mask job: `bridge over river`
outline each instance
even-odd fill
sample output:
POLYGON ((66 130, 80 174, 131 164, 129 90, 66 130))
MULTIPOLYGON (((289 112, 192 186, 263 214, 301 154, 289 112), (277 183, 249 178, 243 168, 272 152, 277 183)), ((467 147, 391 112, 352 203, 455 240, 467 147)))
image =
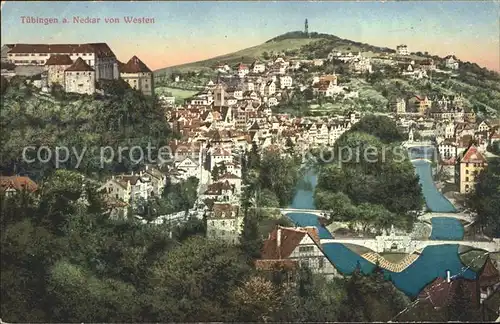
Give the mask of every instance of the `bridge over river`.
POLYGON ((398 250, 399 252, 410 253, 421 250, 428 246, 445 245, 460 245, 472 247, 472 248, 484 250, 488 252, 496 252, 500 250, 500 239, 495 239, 491 241, 463 241, 441 240, 412 240, 411 238, 404 236, 399 237, 399 236, 380 236, 374 239, 360 238, 334 239, 320 239, 322 245, 330 243, 350 244, 362 246, 368 248, 377 253, 381 253, 393 250, 398 250))

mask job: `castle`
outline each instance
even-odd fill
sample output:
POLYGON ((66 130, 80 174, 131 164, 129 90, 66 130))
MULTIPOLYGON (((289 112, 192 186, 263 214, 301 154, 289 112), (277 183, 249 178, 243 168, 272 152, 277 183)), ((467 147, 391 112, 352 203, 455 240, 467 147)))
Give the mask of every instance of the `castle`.
POLYGON ((66 92, 85 94, 93 94, 96 90, 96 83, 100 80, 115 80, 120 78, 127 82, 131 87, 140 91, 147 95, 153 95, 153 73, 137 56, 133 56, 127 63, 121 63, 106 43, 89 43, 85 44, 10 44, 5 46, 7 53, 6 61, 13 64, 17 67, 30 67, 37 71, 40 71, 48 87, 58 84, 63 87, 66 92))

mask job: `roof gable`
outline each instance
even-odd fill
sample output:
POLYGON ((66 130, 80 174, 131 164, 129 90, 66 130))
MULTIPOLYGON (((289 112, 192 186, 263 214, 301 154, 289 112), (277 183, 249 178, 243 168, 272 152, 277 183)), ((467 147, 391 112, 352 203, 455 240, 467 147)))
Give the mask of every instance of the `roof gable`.
POLYGON ((152 72, 137 56, 133 56, 128 62, 120 67, 120 72, 123 73, 150 73, 152 72))
POLYGON ((464 163, 485 163, 486 159, 484 157, 473 144, 464 152, 462 159, 461 157, 461 162, 464 163))
POLYGON ((47 61, 46 61, 45 65, 71 65, 74 63, 68 55, 51 55, 47 61))
POLYGON ((65 70, 65 72, 69 72, 86 71, 94 71, 80 56, 72 65, 65 70))

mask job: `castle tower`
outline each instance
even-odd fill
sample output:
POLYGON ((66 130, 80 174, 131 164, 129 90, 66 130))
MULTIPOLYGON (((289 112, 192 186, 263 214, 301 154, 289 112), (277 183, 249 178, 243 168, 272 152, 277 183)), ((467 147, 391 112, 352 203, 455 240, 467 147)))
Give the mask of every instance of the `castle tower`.
POLYGON ((305 19, 305 26, 304 31, 307 36, 308 34, 308 19, 305 19))

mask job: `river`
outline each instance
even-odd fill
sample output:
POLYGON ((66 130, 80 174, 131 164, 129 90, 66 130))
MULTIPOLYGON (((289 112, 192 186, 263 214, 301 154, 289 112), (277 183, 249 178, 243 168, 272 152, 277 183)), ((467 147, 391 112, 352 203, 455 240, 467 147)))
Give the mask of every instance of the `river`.
MULTIPOLYGON (((438 277, 445 278, 447 269, 451 272, 451 276, 458 275, 472 280, 476 277, 476 273, 466 268, 459 258, 458 245, 454 244, 431 246, 426 247, 416 261, 400 273, 384 270, 386 277, 390 278, 397 288, 410 296, 415 296, 428 284, 438 277)), ((343 275, 350 275, 359 264, 363 273, 370 273, 376 266, 340 243, 328 243, 323 245, 325 253, 328 258, 343 275)), ((451 210, 448 206, 454 207, 437 189, 432 180, 430 163, 424 161, 427 165, 419 161, 415 166, 417 175, 421 175, 420 179, 426 203, 429 209, 436 211, 451 210), (443 198, 436 197, 438 195, 443 198)), ((463 227, 456 219, 450 218, 432 218, 433 230, 430 239, 455 239, 459 236, 463 238, 463 227)), ((312 190, 298 189, 290 207, 298 209, 315 209, 313 192, 317 182, 317 176, 312 170, 304 175, 304 181, 309 181, 312 185, 312 190)), ((319 224, 317 216, 305 213, 292 213, 287 215, 297 226, 315 226, 319 229, 320 238, 325 239, 333 238, 332 234, 319 224)))

